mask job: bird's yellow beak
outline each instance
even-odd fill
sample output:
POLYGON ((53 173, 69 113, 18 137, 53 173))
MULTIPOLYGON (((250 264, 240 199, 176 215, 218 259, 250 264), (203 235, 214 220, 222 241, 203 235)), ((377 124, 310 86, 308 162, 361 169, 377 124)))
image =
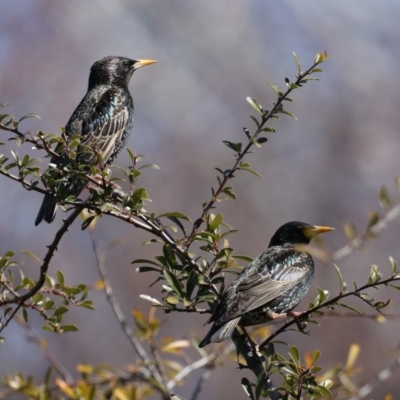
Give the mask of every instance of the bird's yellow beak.
POLYGON ((333 227, 321 226, 314 226, 314 227, 309 229, 307 233, 312 237, 313 237, 319 234, 335 230, 333 227))
POLYGON ((138 61, 134 64, 134 68, 135 70, 142 67, 153 64, 159 62, 156 60, 136 60, 138 61))

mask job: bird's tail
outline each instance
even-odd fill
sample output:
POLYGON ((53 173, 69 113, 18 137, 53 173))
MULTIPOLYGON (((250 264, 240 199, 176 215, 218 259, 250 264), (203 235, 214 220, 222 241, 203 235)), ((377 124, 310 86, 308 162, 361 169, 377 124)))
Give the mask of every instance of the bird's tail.
POLYGON ((48 194, 45 194, 42 204, 36 219, 35 222, 35 227, 39 224, 44 220, 49 223, 51 223, 54 219, 56 214, 57 208, 57 204, 55 199, 52 195, 48 194))
POLYGON ((199 347, 203 347, 210 343, 219 343, 226 340, 230 338, 239 321, 241 317, 239 317, 225 323, 221 325, 217 325, 217 323, 214 323, 210 330, 204 339, 200 342, 199 347))

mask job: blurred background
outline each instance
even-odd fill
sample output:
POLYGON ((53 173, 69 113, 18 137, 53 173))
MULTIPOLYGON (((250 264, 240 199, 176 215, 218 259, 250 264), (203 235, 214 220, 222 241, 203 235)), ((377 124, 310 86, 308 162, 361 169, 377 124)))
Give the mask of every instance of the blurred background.
MULTIPOLYGON (((242 127, 255 128, 249 116, 256 114, 244 99, 252 95, 268 110, 275 96, 267 82, 277 83, 283 90, 285 77, 293 78, 297 68, 291 52, 298 53, 304 68, 311 66, 316 53, 326 50, 334 57, 322 66, 326 73, 293 94, 294 101, 286 107, 298 117, 298 122, 288 117, 274 122, 277 132, 269 135, 269 142, 247 158, 263 179, 244 173, 233 182, 238 200, 219 203, 218 208, 230 226, 241 231, 230 239, 238 254, 256 256, 265 249, 271 236, 280 225, 291 220, 336 227, 336 231, 324 237, 326 245, 333 252, 348 243, 342 227, 350 220, 362 230, 367 224, 368 212, 379 208, 377 193, 383 184, 396 196, 394 180, 399 173, 400 131, 400 87, 397 76, 400 62, 400 3, 394 0, 381 3, 373 1, 285 0, 277 2, 255 1, 205 0, 201 2, 132 0, 84 2, 76 0, 64 2, 2 0, 0 21, 0 103, 11 103, 6 110, 18 117, 31 112, 39 114, 42 120, 28 119, 20 125, 21 130, 60 132, 86 91, 89 69, 93 62, 107 55, 158 59, 160 63, 136 72, 130 84, 135 103, 135 123, 128 146, 162 169, 145 171, 140 184, 146 187, 153 202, 146 209, 157 214, 177 210, 185 212, 194 220, 200 216, 202 203, 210 199, 210 187, 216 183, 214 167, 228 168, 234 163, 233 152, 222 144, 222 140, 245 141, 242 127)), ((350 344, 357 341, 361 346, 359 385, 365 383, 395 359, 399 340, 399 320, 382 323, 360 318, 325 318, 320 326, 311 326, 311 336, 288 332, 281 337, 305 351, 322 350, 321 364, 325 367, 345 362, 350 344)), ((78 362, 124 366, 137 359, 114 317, 103 292, 93 292, 97 312, 79 309, 68 314, 66 322, 75 323, 81 328, 77 334, 53 335, 41 331, 42 320, 34 316, 32 321, 38 332, 49 341, 54 352, 71 372, 78 362)), ((147 313, 150 305, 137 297, 142 293, 158 295, 160 287, 147 288, 154 278, 151 274, 136 274, 132 259, 150 257, 160 249, 141 244, 151 236, 116 220, 104 217, 95 228, 100 248, 117 239, 125 241, 109 253, 106 265, 117 298, 128 316, 135 307, 147 313)), ((10 180, 0 177, 2 197, 0 219, 0 251, 27 249, 43 257, 64 216, 60 211, 53 225, 42 224, 35 228, 34 221, 42 199, 38 193, 29 193, 10 180)), ((99 279, 88 233, 77 222, 61 243, 50 269, 50 275, 62 268, 71 284, 86 283, 91 285, 99 279)), ((377 263, 389 275, 388 255, 400 259, 400 224, 395 220, 363 253, 356 252, 339 263, 346 281, 367 282, 371 263, 377 263)), ((47 364, 40 350, 28 341, 26 332, 13 321, 5 331, 6 344, 0 347, 0 377, 17 370, 42 380, 47 364)), ((209 377, 200 399, 244 399, 244 393, 238 385, 242 376, 254 377, 249 373, 237 370, 234 362, 228 362, 209 377)), ((194 332, 200 337, 206 333, 206 315, 159 314, 164 323, 160 336, 171 335, 189 339, 194 332)), ((307 300, 315 299, 318 286, 336 293, 339 287, 333 266, 317 261, 315 284, 307 300)), ((387 393, 400 397, 398 378, 394 377, 373 393, 375 399, 387 393)), ((191 394, 199 374, 193 374, 176 392, 185 397, 191 394)), ((392 299, 388 312, 395 313, 400 303, 400 293, 392 291, 378 295, 392 299)), ((38 265, 19 254, 32 278, 38 275, 38 265)), ((124 150, 115 163, 124 167, 130 163, 124 150)), ((35 156, 42 157, 42 152, 34 151, 35 156)))

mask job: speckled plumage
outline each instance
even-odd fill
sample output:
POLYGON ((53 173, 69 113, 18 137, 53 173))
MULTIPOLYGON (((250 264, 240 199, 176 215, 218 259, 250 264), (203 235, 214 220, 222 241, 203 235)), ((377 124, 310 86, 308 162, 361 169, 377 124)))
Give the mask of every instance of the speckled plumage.
MULTIPOLYGON (((129 81, 136 68, 157 62, 152 60, 132 60, 127 58, 110 56, 96 62, 91 68, 87 93, 70 118, 65 128, 66 136, 81 135, 81 145, 78 149, 77 162, 88 166, 99 163, 94 151, 85 151, 85 146, 99 152, 102 158, 101 165, 106 166, 114 161, 126 143, 130 134, 133 121, 134 107, 133 100, 128 88, 129 81)), ((55 218, 57 203, 55 197, 51 194, 46 194, 35 222, 36 226, 43 220, 49 223, 55 218)), ((58 185, 64 185, 69 193, 76 196, 82 191, 87 183, 81 180, 71 181, 67 179, 58 185)), ((50 162, 57 165, 60 161, 54 157, 50 162)), ((55 149, 56 153, 60 151, 60 146, 55 149)))
POLYGON ((279 228, 270 241, 269 248, 251 262, 225 291, 219 303, 215 312, 208 322, 214 322, 213 326, 198 347, 202 347, 210 343, 217 343, 228 339, 237 325, 248 326, 265 323, 273 319, 273 314, 280 314, 289 312, 299 304, 309 291, 314 275, 315 266, 311 255, 306 252, 298 250, 296 246, 300 244, 308 244, 313 236, 333 229, 326 227, 316 227, 300 222, 289 222, 279 228))

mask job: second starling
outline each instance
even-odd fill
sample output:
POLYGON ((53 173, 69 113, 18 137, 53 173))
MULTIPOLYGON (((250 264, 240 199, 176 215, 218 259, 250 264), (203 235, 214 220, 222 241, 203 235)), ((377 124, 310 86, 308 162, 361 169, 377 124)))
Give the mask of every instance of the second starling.
MULTIPOLYGON (((80 135, 80 143, 76 159, 77 163, 89 166, 99 164, 103 167, 112 163, 124 146, 129 136, 132 127, 134 110, 133 100, 128 88, 129 81, 134 71, 141 67, 156 63, 156 60, 134 60, 122 57, 110 56, 95 62, 91 68, 87 93, 70 118, 65 128, 66 137, 80 135), (102 155, 99 163, 96 153, 102 155), (94 151, 85 151, 85 148, 90 148, 94 151)), ((57 207, 57 201, 54 194, 46 194, 34 224, 37 225, 43 220, 49 223, 53 221, 57 207)), ((87 183, 81 179, 72 181, 61 175, 55 178, 60 182, 55 186, 56 191, 62 189, 64 193, 76 196, 83 190, 87 183)), ((57 167, 59 166, 59 158, 52 158, 51 163, 57 167)), ((60 153, 61 145, 56 147, 55 152, 60 153)))
POLYGON ((299 249, 299 245, 308 245, 313 237, 321 233, 334 230, 334 228, 321 226, 314 226, 301 222, 289 222, 280 227, 273 236, 266 251, 252 261, 226 290, 222 296, 215 312, 208 322, 215 322, 206 336, 200 343, 199 348, 211 343, 218 343, 229 339, 237 325, 244 326, 250 326, 265 323, 281 316, 285 316, 299 304, 309 291, 314 275, 314 263, 310 254, 299 249))

